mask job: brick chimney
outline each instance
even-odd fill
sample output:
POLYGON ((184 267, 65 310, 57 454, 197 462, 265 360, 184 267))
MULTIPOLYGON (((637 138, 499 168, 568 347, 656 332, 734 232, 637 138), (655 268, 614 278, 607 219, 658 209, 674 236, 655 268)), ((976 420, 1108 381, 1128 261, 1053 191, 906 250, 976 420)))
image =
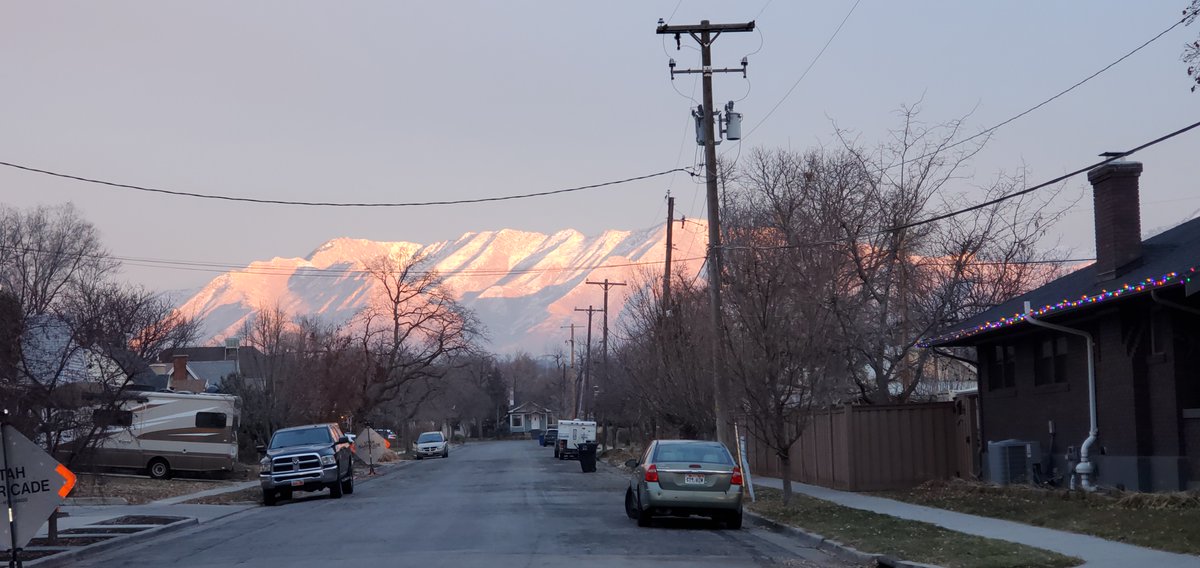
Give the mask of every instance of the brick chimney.
POLYGON ((1088 172, 1088 180, 1093 185, 1096 257, 1095 268, 1097 283, 1114 279, 1137 265, 1141 257, 1141 246, 1139 180, 1143 167, 1142 163, 1118 160, 1096 168, 1088 172))
POLYGON ((187 368, 188 354, 177 354, 172 357, 173 367, 170 380, 170 388, 177 390, 185 390, 189 379, 187 368))

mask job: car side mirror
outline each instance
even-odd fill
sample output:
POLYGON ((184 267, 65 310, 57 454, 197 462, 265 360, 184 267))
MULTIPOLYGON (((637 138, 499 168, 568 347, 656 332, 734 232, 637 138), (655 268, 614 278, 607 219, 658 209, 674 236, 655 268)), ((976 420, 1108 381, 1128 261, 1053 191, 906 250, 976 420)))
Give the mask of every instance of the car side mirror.
POLYGON ((266 452, 266 446, 261 444, 255 446, 256 450, 259 454, 265 454, 266 452))
POLYGON ((348 444, 351 442, 350 441, 348 437, 343 435, 343 436, 338 439, 337 444, 348 444))
POLYGON ((625 466, 631 469, 637 468, 638 464, 638 460, 634 459, 630 459, 625 462, 625 466))

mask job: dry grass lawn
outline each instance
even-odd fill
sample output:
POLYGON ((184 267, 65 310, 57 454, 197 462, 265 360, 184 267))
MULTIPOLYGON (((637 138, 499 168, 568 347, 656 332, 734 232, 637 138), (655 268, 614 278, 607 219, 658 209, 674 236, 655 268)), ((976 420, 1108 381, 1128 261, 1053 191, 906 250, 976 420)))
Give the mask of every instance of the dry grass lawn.
POLYGON ((1064 490, 1048 490, 1025 486, 1000 486, 959 481, 931 482, 912 490, 888 492, 879 495, 898 500, 982 516, 1011 520, 1028 524, 1084 534, 1156 549, 1189 554, 1200 554, 1200 492, 1153 494, 1121 492, 1107 494, 1089 494, 1064 490))
POLYGON ((781 491, 755 486, 758 502, 748 505, 748 509, 778 522, 801 528, 849 545, 860 550, 910 561, 934 564, 950 568, 1066 568, 1081 565, 1083 560, 1023 545, 960 533, 936 526, 842 506, 830 502, 794 494, 788 506, 782 505, 781 491))

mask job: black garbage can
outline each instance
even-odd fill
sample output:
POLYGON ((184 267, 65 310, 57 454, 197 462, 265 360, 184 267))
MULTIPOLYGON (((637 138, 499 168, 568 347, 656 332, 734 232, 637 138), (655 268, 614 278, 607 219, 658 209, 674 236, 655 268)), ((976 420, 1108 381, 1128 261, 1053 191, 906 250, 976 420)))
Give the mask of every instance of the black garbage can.
POLYGON ((597 442, 585 442, 578 444, 578 458, 583 472, 587 473, 596 471, 597 447, 597 442))

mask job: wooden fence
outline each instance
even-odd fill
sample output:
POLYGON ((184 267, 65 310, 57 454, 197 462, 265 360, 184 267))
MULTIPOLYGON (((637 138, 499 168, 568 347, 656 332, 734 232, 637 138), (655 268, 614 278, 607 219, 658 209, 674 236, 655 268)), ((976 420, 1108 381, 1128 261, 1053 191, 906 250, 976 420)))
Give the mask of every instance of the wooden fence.
MULTIPOLYGON (((974 415, 964 412, 964 402, 939 402, 923 404, 843 406, 817 412, 800 438, 791 448, 791 480, 851 491, 879 491, 911 487, 929 480, 971 476, 975 472, 962 470, 971 467, 974 415)), ((779 460, 776 454, 752 436, 746 436, 753 474, 782 478, 779 460)))

